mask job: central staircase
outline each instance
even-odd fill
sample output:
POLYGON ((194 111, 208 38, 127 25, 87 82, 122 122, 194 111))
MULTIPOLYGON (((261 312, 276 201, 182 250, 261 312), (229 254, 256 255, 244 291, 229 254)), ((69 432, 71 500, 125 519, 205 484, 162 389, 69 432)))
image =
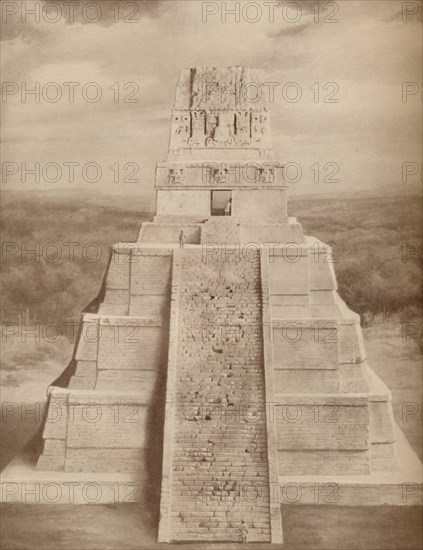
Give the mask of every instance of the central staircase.
POLYGON ((174 421, 169 506, 169 540, 182 541, 241 541, 242 520, 248 529, 248 541, 270 542, 269 479, 267 452, 261 299, 260 262, 259 252, 240 259, 228 254, 222 259, 219 255, 203 258, 201 249, 181 249, 179 256, 179 282, 176 302, 178 321, 175 379, 174 421))

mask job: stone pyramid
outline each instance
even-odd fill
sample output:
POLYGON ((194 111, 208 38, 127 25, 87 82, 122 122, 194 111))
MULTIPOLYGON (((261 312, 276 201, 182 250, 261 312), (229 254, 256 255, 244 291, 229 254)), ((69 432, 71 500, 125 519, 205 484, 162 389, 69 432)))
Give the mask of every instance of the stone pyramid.
POLYGON ((269 114, 264 97, 263 72, 243 67, 225 68, 197 68, 181 71, 172 112, 169 154, 156 170, 156 214, 153 221, 142 225, 137 243, 115 243, 95 312, 84 313, 74 359, 65 376, 49 390, 49 418, 43 428, 43 450, 34 469, 18 458, 6 470, 3 484, 37 479, 41 489, 51 483, 75 483, 73 502, 87 502, 87 483, 100 488, 99 502, 143 500, 158 508, 158 541, 240 541, 246 531, 248 541, 282 543, 281 504, 336 504, 341 505, 416 504, 417 490, 404 502, 404 487, 421 483, 421 464, 393 420, 390 390, 367 365, 359 318, 339 297, 329 248, 316 238, 304 236, 301 224, 288 215, 283 165, 274 159, 269 114))

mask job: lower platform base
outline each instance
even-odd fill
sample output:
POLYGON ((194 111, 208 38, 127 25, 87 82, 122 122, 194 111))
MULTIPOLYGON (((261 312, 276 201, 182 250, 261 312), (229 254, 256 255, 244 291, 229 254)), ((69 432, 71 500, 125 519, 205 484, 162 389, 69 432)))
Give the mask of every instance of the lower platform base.
MULTIPOLYGON (((391 505, 398 506, 418 506, 423 504, 422 477, 422 464, 402 433, 398 428, 397 453, 401 468, 395 472, 380 472, 359 476, 279 476, 279 487, 273 487, 271 491, 271 499, 279 499, 280 505, 312 505, 367 506, 391 505)), ((14 459, 1 474, 0 493, 0 502, 52 504, 102 504, 143 502, 147 485, 134 473, 66 472, 40 471, 36 469, 36 458, 28 454, 21 454, 14 459)))
POLYGON ((282 505, 309 505, 374 506, 386 505, 397 506, 418 506, 423 504, 423 490, 422 481, 423 477, 422 464, 401 430, 397 427, 397 440, 395 445, 398 462, 401 466, 396 471, 374 472, 369 475, 343 476, 279 476, 279 490, 273 493, 273 498, 279 498, 282 505))
POLYGON ((36 469, 36 459, 30 455, 22 454, 13 459, 12 461, 2 473, 0 479, 0 502, 11 503, 42 504, 99 504, 132 503, 139 502, 143 499, 141 492, 145 490, 145 483, 140 481, 135 473, 109 473, 42 471, 36 469))

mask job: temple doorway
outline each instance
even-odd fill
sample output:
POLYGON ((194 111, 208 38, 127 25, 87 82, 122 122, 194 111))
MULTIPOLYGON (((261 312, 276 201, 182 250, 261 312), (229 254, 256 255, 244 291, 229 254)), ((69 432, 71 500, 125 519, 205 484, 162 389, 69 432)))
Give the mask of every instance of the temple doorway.
POLYGON ((217 190, 211 192, 211 216, 228 216, 232 214, 232 191, 228 190, 217 190))

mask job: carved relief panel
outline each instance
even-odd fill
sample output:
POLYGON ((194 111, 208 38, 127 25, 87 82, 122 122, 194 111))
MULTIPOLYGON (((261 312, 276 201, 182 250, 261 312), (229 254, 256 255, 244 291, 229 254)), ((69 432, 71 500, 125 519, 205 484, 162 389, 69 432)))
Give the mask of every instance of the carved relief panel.
POLYGON ((217 116, 213 114, 213 120, 211 126, 212 131, 207 137, 206 144, 207 146, 230 147, 234 145, 234 115, 232 111, 221 111, 217 116))
POLYGON ((205 137, 206 119, 206 113, 203 111, 191 111, 191 122, 192 134, 188 144, 192 145, 201 146, 204 144, 205 137))
POLYGON ((184 114, 182 113, 175 113, 172 118, 172 141, 175 147, 187 146, 190 135, 190 118, 189 113, 184 114))
POLYGON ((236 137, 236 141, 239 146, 245 146, 250 144, 251 114, 249 111, 237 111, 235 114, 236 137))
POLYGON ((253 113, 252 118, 252 141, 256 143, 260 143, 263 139, 266 133, 268 115, 264 110, 258 113, 253 113))
POLYGON ((210 147, 224 148, 257 146, 263 147, 268 138, 268 114, 266 110, 259 111, 241 110, 192 110, 188 111, 174 112, 172 119, 172 134, 171 145, 172 149, 191 147, 197 148, 210 147))
POLYGON ((182 184, 183 182, 184 170, 183 168, 171 168, 170 170, 169 168, 168 183, 171 184, 182 184))

